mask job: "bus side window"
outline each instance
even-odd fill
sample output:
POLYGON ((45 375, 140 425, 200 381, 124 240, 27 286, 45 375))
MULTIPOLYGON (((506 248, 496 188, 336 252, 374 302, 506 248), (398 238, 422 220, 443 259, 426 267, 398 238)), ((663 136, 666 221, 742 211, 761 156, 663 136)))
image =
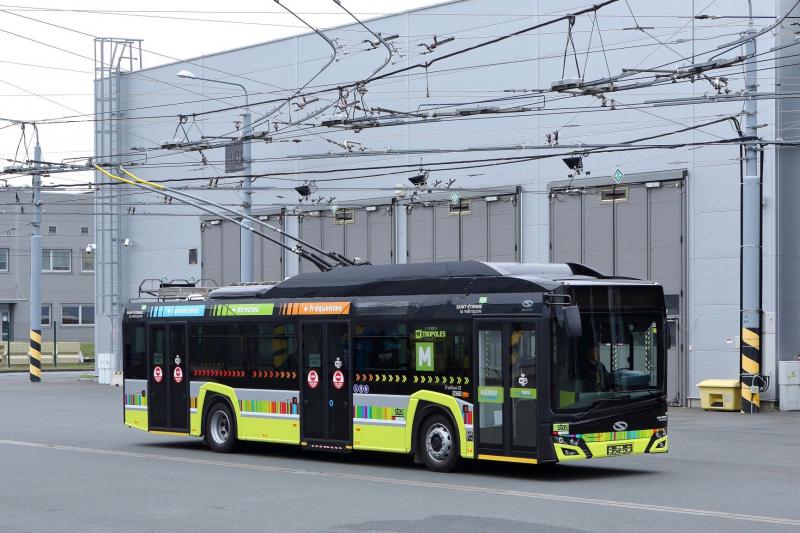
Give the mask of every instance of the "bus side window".
POLYGON ((409 362, 409 350, 406 324, 377 323, 379 324, 360 323, 353 326, 353 351, 356 372, 404 372, 408 370, 409 362))
POLYGON ((297 344, 293 324, 274 324, 268 323, 256 325, 254 333, 248 337, 248 356, 249 368, 256 370, 297 370, 298 366, 297 344))

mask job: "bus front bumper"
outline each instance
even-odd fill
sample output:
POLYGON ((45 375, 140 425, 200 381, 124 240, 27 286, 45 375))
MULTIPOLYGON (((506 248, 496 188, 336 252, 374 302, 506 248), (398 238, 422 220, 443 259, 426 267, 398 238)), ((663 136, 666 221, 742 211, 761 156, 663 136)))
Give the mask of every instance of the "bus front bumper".
POLYGON ((624 438, 611 438, 603 440, 604 434, 590 435, 561 435, 552 437, 556 457, 559 462, 604 457, 612 457, 650 453, 667 453, 669 448, 668 437, 665 429, 653 429, 650 437, 624 438))

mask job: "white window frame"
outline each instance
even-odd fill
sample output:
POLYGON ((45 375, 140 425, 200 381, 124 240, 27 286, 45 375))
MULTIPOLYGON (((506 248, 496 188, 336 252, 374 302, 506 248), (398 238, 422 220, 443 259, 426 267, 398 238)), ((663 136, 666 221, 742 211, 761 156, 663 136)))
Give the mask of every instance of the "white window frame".
POLYGON ((95 273, 95 253, 88 253, 84 250, 81 254, 81 273, 95 273), (84 269, 84 260, 88 257, 92 259, 92 269, 84 269))
POLYGON ((83 307, 90 307, 94 308, 94 304, 84 303, 80 304, 78 303, 65 303, 61 305, 61 315, 60 322, 61 326, 66 327, 79 327, 94 326, 94 322, 90 323, 84 323, 83 318, 83 307), (78 307, 78 324, 64 324, 64 307, 78 307))
POLYGON ((44 309, 48 309, 47 318, 48 321, 45 325, 44 320, 45 313, 43 311, 41 314, 42 319, 41 326, 44 327, 52 327, 52 304, 41 304, 42 312, 44 309))
POLYGON ((43 249, 42 268, 42 272, 51 273, 72 273, 72 249, 43 249), (53 252, 67 252, 69 255, 69 268, 66 270, 62 270, 60 269, 56 270, 52 269, 53 259, 53 252), (48 259, 47 264, 45 264, 44 254, 47 254, 48 259))
POLYGON ((0 256, 5 255, 5 268, 0 268, 0 272, 9 272, 10 268, 10 249, 8 248, 0 248, 0 256))

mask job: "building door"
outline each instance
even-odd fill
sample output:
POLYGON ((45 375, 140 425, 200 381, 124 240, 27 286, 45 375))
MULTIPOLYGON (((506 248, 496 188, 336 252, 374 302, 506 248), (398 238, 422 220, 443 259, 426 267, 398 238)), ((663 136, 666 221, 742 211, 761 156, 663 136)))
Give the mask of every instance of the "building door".
POLYGON ((148 424, 150 429, 185 432, 189 432, 189 386, 186 371, 188 367, 187 344, 186 338, 187 332, 186 323, 178 324, 152 324, 148 326, 148 424))
POLYGON ((477 348, 477 381, 478 385, 477 400, 477 447, 479 456, 514 456, 534 459, 536 454, 537 422, 536 324, 532 321, 507 321, 501 322, 477 321, 475 344, 477 348))
POLYGON ((0 304, 0 342, 6 343, 12 341, 12 331, 11 333, 12 318, 10 306, 5 304, 0 304))
POLYGON ((302 355, 302 365, 301 372, 303 379, 300 414, 301 420, 301 432, 303 445, 311 448, 331 450, 342 450, 349 449, 351 442, 352 414, 350 346, 348 326, 348 322, 333 322, 301 323, 302 355))
POLYGON ((551 261, 556 262, 576 262, 585 264, 607 275, 627 276, 655 281, 663 285, 668 314, 677 326, 678 341, 676 347, 667 353, 667 393, 669 402, 679 405, 685 401, 687 366, 682 331, 686 291, 684 221, 685 206, 684 183, 680 173, 651 173, 641 183, 631 176, 630 180, 619 185, 611 185, 606 178, 602 184, 594 179, 577 180, 567 186, 551 183, 550 232, 551 261))

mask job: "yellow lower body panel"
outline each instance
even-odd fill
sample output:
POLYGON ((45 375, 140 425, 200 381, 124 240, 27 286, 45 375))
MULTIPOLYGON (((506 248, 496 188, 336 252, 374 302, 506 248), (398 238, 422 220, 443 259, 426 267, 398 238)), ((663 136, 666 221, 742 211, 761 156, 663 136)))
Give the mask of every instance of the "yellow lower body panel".
POLYGON ((478 454, 478 460, 485 460, 503 462, 519 463, 530 464, 537 464, 538 460, 534 458, 529 458, 506 456, 489 455, 483 454, 478 454))
MULTIPOLYGON (((586 445, 590 451, 593 458, 612 457, 629 455, 644 454, 650 442, 651 438, 641 438, 641 439, 589 442, 586 445), (613 446, 618 450, 624 449, 625 445, 630 445, 632 450, 628 453, 609 453, 609 446, 613 446)), ((587 459, 588 457, 580 447, 567 444, 554 443, 556 454, 559 461, 570 461, 587 459)), ((665 436, 655 442, 648 453, 664 453, 668 451, 668 437, 665 436)))
POLYGON ((353 443, 353 449, 378 451, 397 452, 404 453, 410 451, 405 447, 407 429, 405 425, 400 426, 369 424, 354 424, 353 443))
POLYGON ((242 416, 240 419, 240 426, 238 429, 239 439, 246 440, 293 444, 300 444, 299 420, 295 418, 287 419, 260 417, 250 417, 242 416))
POLYGON ((139 409, 133 409, 125 408, 125 416, 124 423, 130 427, 147 431, 148 429, 148 415, 147 410, 139 409))

